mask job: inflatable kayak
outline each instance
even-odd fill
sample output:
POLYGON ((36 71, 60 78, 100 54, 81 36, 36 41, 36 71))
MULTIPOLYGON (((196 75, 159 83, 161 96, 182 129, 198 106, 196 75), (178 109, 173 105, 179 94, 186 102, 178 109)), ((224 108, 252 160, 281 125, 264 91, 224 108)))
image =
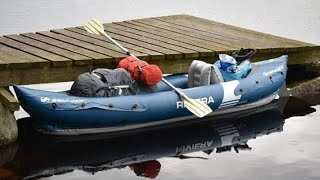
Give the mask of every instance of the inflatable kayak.
MULTIPOLYGON (((180 96, 163 82, 159 82, 156 93, 111 97, 83 97, 73 96, 65 92, 52 92, 27 88, 20 86, 14 86, 14 89, 23 109, 35 120, 33 124, 34 128, 39 131, 46 134, 63 135, 74 135, 104 133, 136 129, 182 121, 186 121, 196 117, 191 112, 186 109, 180 96)), ((244 110, 268 104, 278 96, 280 89, 285 86, 285 82, 287 71, 287 64, 288 56, 284 55, 278 58, 252 63, 252 69, 248 76, 237 80, 214 82, 208 82, 208 85, 193 87, 189 84, 197 84, 193 82, 196 76, 190 76, 190 72, 197 73, 189 70, 189 75, 182 74, 167 76, 164 78, 178 88, 189 97, 193 99, 198 99, 206 103, 213 111, 209 116, 226 113, 244 110)))

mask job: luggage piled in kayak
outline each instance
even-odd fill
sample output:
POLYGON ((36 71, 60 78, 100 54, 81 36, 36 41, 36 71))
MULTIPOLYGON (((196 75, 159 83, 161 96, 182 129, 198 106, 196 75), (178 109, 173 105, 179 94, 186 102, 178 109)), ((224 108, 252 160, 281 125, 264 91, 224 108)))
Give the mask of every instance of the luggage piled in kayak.
POLYGON ((233 52, 231 56, 224 54, 219 54, 219 60, 214 63, 214 64, 220 71, 223 77, 224 81, 228 81, 237 80, 247 77, 249 73, 250 73, 252 69, 252 65, 251 63, 252 59, 256 52, 256 50, 254 49, 245 49, 241 48, 240 50, 236 51, 233 52))
POLYGON ((137 59, 132 56, 129 56, 120 61, 117 68, 113 70, 111 69, 97 69, 91 72, 86 73, 79 75, 73 84, 70 91, 71 95, 86 97, 103 97, 122 96, 153 92, 153 87, 161 81, 162 77, 162 73, 159 67, 137 59))

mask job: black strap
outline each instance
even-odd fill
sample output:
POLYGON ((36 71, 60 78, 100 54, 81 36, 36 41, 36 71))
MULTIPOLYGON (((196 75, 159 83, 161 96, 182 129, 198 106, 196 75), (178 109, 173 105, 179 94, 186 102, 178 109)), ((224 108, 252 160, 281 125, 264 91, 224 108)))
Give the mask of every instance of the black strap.
POLYGON ((232 55, 236 60, 236 61, 240 63, 241 62, 247 59, 251 60, 252 58, 256 53, 257 52, 256 49, 245 49, 241 48, 241 49, 232 53, 232 55))

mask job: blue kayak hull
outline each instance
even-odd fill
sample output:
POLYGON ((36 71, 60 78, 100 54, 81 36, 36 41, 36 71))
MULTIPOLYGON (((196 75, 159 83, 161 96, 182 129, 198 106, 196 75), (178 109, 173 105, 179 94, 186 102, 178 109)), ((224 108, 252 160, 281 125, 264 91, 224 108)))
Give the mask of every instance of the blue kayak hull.
MULTIPOLYGON (((195 116, 185 108, 183 102, 178 94, 161 82, 158 86, 158 92, 150 94, 145 94, 130 96, 106 97, 80 97, 68 95, 67 93, 53 92, 32 89, 20 86, 13 86, 21 105, 29 115, 35 119, 34 127, 44 133, 50 134, 67 135, 75 135, 108 132, 131 129, 162 124, 194 118, 195 116)), ((266 104, 272 101, 277 94, 285 82, 287 70, 287 56, 281 56, 281 57, 269 60, 253 63, 254 68, 247 78, 239 80, 235 80, 218 84, 192 88, 186 88, 187 82, 187 77, 183 75, 170 76, 166 79, 182 90, 185 94, 191 98, 200 100, 206 102, 213 111, 212 115, 219 113, 228 113, 230 110, 237 111, 254 107, 266 104)))

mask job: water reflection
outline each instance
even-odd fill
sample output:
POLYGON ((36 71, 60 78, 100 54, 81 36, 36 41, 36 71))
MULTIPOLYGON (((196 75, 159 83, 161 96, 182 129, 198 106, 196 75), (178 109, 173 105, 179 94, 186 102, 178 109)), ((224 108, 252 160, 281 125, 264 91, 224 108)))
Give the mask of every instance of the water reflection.
MULTIPOLYGON (((196 156, 189 153, 195 152, 203 152, 203 154, 222 153, 229 151, 241 154, 242 151, 249 151, 254 148, 249 146, 247 142, 260 136, 282 131, 284 123, 282 112, 289 112, 293 115, 288 106, 284 109, 287 100, 284 99, 270 104, 266 106, 248 111, 229 114, 224 116, 204 119, 206 122, 157 130, 153 130, 109 138, 96 137, 101 140, 77 139, 77 141, 72 141, 62 142, 62 138, 55 138, 51 136, 44 136, 30 130, 29 123, 30 119, 25 119, 19 120, 20 139, 18 152, 11 151, 14 157, 3 163, 0 178, 4 176, 9 177, 18 177, 26 179, 33 179, 71 172, 77 169, 94 174, 94 173, 111 169, 120 169, 128 167, 135 175, 153 179, 157 177, 161 172, 161 165, 158 159, 165 157, 169 157, 178 158, 183 160, 193 158, 205 160, 209 158, 205 156, 196 156)), ((305 114, 312 112, 312 108, 305 108, 305 114)), ((289 101, 289 105, 293 103, 289 101)))

